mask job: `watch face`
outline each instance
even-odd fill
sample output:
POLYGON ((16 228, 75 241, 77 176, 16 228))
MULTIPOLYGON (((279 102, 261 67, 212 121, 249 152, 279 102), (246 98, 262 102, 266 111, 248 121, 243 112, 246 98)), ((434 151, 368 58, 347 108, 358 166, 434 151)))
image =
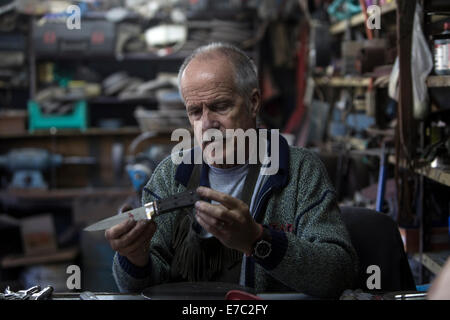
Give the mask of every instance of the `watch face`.
POLYGON ((267 242, 269 241, 261 240, 256 244, 255 251, 255 256, 259 258, 263 259, 269 256, 271 252, 271 243, 267 242))

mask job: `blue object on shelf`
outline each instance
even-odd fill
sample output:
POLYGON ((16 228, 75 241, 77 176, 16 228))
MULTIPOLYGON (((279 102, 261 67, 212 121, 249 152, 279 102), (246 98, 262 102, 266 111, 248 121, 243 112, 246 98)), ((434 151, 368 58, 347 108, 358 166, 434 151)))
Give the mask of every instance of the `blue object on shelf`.
POLYGON ((358 132, 361 132, 368 128, 375 123, 375 119, 372 117, 365 115, 367 114, 356 113, 352 113, 347 116, 347 125, 353 129, 358 132))
POLYGON ((137 192, 141 192, 143 188, 151 177, 151 169, 144 165, 145 164, 138 163, 136 164, 130 164, 126 166, 126 170, 133 185, 133 187, 137 192))
POLYGON ((354 15, 361 12, 361 7, 358 0, 335 0, 328 6, 327 11, 329 15, 333 18, 338 21, 345 20, 350 18, 354 15))
POLYGON ((338 137, 345 136, 347 132, 345 125, 341 122, 336 121, 332 121, 331 123, 330 121, 329 134, 333 137, 338 137))
POLYGON ((430 284, 424 284, 422 285, 416 285, 416 290, 420 292, 427 292, 429 290, 430 284))
POLYGON ((385 190, 386 182, 386 169, 387 171, 386 164, 387 156, 386 152, 383 146, 383 150, 381 156, 380 154, 379 175, 377 190, 376 207, 376 211, 381 212, 382 212, 384 201, 385 190))
POLYGON ((53 127, 60 129, 79 129, 84 132, 87 128, 87 104, 85 100, 82 100, 75 103, 74 109, 72 113, 67 115, 44 115, 41 111, 39 105, 36 101, 30 100, 28 103, 29 127, 29 132, 32 132, 37 129, 48 129, 53 127))

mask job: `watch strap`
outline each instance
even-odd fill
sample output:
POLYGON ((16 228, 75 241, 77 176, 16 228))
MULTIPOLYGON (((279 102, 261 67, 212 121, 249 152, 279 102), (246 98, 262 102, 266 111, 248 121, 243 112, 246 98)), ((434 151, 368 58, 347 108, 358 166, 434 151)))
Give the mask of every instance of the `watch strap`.
POLYGON ((259 228, 259 232, 257 238, 256 236, 256 240, 253 243, 251 247, 250 254, 246 253, 244 255, 248 257, 253 255, 256 244, 256 243, 262 239, 262 234, 263 236, 264 229, 263 225, 259 224, 258 223, 259 228))
POLYGON ((261 231, 259 236, 252 246, 251 254, 247 256, 255 256, 255 251, 257 247, 258 243, 259 243, 264 240, 265 241, 271 244, 271 238, 272 240, 271 234, 267 226, 263 225, 259 225, 261 226, 261 231))

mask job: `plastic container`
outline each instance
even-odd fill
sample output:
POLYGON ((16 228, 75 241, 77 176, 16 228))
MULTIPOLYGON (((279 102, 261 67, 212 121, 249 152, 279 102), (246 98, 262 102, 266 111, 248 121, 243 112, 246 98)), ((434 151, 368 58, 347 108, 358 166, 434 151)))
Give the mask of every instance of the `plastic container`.
POLYGON ((444 23, 444 32, 435 37, 434 44, 434 70, 437 75, 450 75, 450 23, 444 23))
POLYGON ((46 115, 41 112, 40 108, 38 103, 32 100, 28 101, 29 128, 29 132, 32 132, 37 129, 48 129, 53 127, 60 129, 79 129, 84 132, 87 128, 87 103, 83 100, 76 102, 74 110, 72 114, 66 115, 46 115))

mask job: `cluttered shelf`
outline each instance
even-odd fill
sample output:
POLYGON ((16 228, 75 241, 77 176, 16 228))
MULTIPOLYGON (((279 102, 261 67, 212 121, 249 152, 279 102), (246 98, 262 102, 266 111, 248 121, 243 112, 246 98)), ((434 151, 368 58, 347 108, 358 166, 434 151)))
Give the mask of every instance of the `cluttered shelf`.
MULTIPOLYGON (((187 50, 178 51, 164 55, 160 55, 156 53, 148 51, 138 52, 132 52, 121 55, 115 56, 104 56, 92 57, 88 59, 94 61, 98 60, 135 61, 149 61, 154 62, 169 61, 180 62, 187 58, 191 52, 187 50)), ((76 56, 70 55, 64 56, 42 55, 36 58, 39 62, 54 61, 86 60, 86 58, 82 56, 76 56)), ((246 51, 246 54, 254 58, 255 53, 251 51, 246 51)))
POLYGON ((441 271, 446 261, 450 256, 450 251, 439 251, 437 252, 425 252, 421 255, 419 254, 415 254, 414 256, 414 260, 415 260, 422 263, 425 267, 433 273, 438 275, 441 271))
MULTIPOLYGON (((433 168, 429 165, 425 166, 417 167, 414 170, 416 173, 438 182, 444 185, 449 186, 450 186, 450 172, 442 169, 437 168, 433 168)), ((388 159, 390 163, 394 164, 396 163, 395 158, 395 156, 391 155, 388 159)), ((404 168, 407 166, 402 162, 400 162, 400 166, 404 168)))
MULTIPOLYGON (((13 134, 5 133, 0 133, 0 140, 4 139, 19 138, 33 138, 58 136, 59 137, 82 136, 89 136, 120 135, 138 135, 142 133, 142 130, 138 127, 107 128, 97 128, 93 127, 85 130, 71 129, 57 130, 59 129, 51 130, 37 130, 31 133, 26 132, 13 134)), ((155 135, 154 140, 170 140, 170 135, 168 134, 160 133, 155 135)))
POLYGON ((429 76, 427 79, 427 86, 430 87, 450 87, 450 75, 438 75, 436 76, 429 76))
POLYGON ((368 87, 370 84, 371 78, 367 77, 346 76, 348 77, 319 77, 314 79, 316 84, 321 86, 342 87, 368 87))
POLYGON ((47 200, 57 200, 70 199, 82 197, 99 197, 112 196, 116 197, 121 196, 129 196, 133 195, 135 191, 131 188, 81 188, 59 189, 50 190, 44 189, 10 189, 7 191, 0 192, 0 201, 6 199, 10 200, 13 199, 24 199, 47 200))
POLYGON ((5 268, 10 268, 48 263, 56 263, 60 262, 73 261, 80 252, 79 248, 73 247, 74 248, 61 249, 55 252, 45 254, 33 255, 9 255, 4 257, 1 261, 1 267, 7 269, 5 268))
MULTIPOLYGON (((159 55, 155 53, 151 52, 136 52, 128 53, 114 57, 115 56, 105 56, 89 57, 88 60, 96 61, 103 60, 110 61, 108 60, 127 61, 151 61, 155 62, 164 61, 182 61, 187 57, 189 53, 184 51, 175 52, 165 55, 159 55)), ((65 56, 61 55, 40 55, 35 59, 40 62, 51 61, 61 61, 82 60, 86 60, 87 58, 81 55, 80 56, 68 55, 65 56)))
POLYGON ((366 76, 337 76, 329 77, 325 76, 321 77, 314 77, 315 84, 319 86, 340 87, 352 87, 367 88, 372 87, 383 88, 387 88, 389 79, 388 76, 384 76, 374 77, 366 76))
MULTIPOLYGON (((338 22, 334 24, 330 27, 330 33, 335 35, 341 33, 345 31, 347 27, 347 22, 348 24, 349 22, 352 27, 356 26, 361 25, 365 22, 365 17, 363 13, 362 12, 352 16, 349 20, 345 20, 338 22)), ((381 6, 381 14, 387 14, 387 13, 396 11, 397 6, 395 1, 392 1, 381 6)))
POLYGON ((141 52, 129 53, 125 54, 122 58, 119 58, 119 60, 137 60, 150 61, 171 60, 184 60, 189 54, 188 52, 182 51, 178 51, 180 52, 175 52, 164 56, 160 56, 154 53, 150 52, 141 52))

